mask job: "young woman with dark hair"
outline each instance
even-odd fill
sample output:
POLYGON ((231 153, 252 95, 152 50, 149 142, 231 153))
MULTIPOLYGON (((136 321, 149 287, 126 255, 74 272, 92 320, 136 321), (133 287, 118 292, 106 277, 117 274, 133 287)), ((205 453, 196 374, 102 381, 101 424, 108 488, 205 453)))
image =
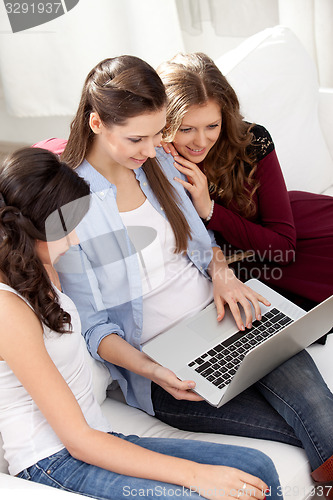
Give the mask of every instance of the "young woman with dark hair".
POLYGON ((126 498, 131 492, 142 491, 153 497, 187 497, 191 488, 191 496, 215 499, 236 497, 264 499, 266 487, 272 487, 272 498, 278 498, 279 484, 275 469, 270 459, 258 451, 245 448, 190 441, 144 438, 113 433, 93 395, 91 373, 85 362, 84 350, 78 313, 72 301, 59 290, 53 265, 71 246, 79 243, 74 229, 88 211, 90 198, 89 188, 85 181, 48 150, 27 148, 14 153, 0 168, 0 427, 10 474, 99 500, 126 498))

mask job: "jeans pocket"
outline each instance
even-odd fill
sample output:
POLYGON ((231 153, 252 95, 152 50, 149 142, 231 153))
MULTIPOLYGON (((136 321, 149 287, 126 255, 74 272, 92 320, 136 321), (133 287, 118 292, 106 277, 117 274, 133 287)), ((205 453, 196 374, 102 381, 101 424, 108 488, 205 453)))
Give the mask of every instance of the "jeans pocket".
POLYGON ((28 471, 28 469, 25 469, 18 474, 15 476, 26 480, 31 480, 31 476, 28 471))
POLYGON ((63 448, 63 449, 50 456, 38 461, 36 465, 38 466, 38 468, 43 470, 48 473, 46 474, 52 475, 53 472, 65 461, 69 458, 71 458, 71 456, 69 452, 68 452, 66 448, 63 448))

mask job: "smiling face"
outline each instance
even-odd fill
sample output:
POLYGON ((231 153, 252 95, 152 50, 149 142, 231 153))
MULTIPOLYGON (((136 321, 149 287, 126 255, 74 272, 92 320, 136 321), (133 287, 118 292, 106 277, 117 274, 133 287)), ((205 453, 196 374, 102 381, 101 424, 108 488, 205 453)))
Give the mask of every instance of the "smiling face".
POLYGON ((90 126, 96 135, 92 149, 92 153, 107 162, 120 165, 130 169, 135 169, 141 166, 148 158, 152 158, 156 156, 155 148, 160 144, 166 119, 166 108, 160 110, 155 112, 142 114, 128 119, 123 125, 115 125, 108 127, 102 123, 97 113, 92 113, 90 119, 90 126))
POLYGON ((194 105, 190 106, 182 121, 181 125, 175 135, 173 143, 180 155, 194 163, 199 163, 204 160, 208 153, 217 141, 220 134, 222 123, 222 116, 220 107, 217 102, 213 100, 209 100, 204 105, 194 105))

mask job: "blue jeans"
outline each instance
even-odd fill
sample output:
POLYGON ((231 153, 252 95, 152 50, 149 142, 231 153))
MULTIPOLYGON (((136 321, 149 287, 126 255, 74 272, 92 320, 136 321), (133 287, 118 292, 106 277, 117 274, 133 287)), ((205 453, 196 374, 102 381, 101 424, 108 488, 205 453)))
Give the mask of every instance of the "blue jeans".
POLYGON ((158 386, 152 384, 152 397, 156 417, 172 426, 189 431, 207 432, 227 434, 273 440, 304 448, 313 471, 333 455, 333 435, 332 431, 333 413, 333 396, 324 381, 310 355, 305 351, 301 351, 222 407, 216 408, 205 402, 178 401, 158 386))
MULTIPOLYGON (((167 498, 186 497, 201 498, 196 492, 172 484, 120 475, 86 463, 73 458, 65 448, 50 457, 44 459, 20 473, 19 477, 41 483, 71 492, 76 492, 86 496, 100 500, 113 500, 136 496, 143 496, 167 498)), ((273 463, 268 457, 259 451, 247 448, 196 441, 174 439, 152 438, 141 438, 135 435, 127 436, 116 434, 116 436, 154 451, 203 463, 235 467, 261 478, 270 488, 270 498, 277 500, 282 498, 278 476, 273 463)))

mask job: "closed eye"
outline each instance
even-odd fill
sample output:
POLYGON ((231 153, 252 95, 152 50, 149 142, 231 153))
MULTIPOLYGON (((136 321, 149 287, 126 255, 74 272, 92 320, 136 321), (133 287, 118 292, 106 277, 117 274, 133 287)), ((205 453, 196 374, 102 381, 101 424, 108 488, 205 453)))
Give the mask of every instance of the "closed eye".
MULTIPOLYGON (((137 137, 139 138, 134 137, 130 137, 127 139, 133 143, 137 143, 141 141, 142 141, 143 137, 137 137)), ((158 132, 158 133, 154 135, 156 136, 161 135, 163 132, 163 128, 162 130, 158 132)))
POLYGON ((192 128, 180 128, 179 131, 182 132, 186 133, 192 130, 192 128))

